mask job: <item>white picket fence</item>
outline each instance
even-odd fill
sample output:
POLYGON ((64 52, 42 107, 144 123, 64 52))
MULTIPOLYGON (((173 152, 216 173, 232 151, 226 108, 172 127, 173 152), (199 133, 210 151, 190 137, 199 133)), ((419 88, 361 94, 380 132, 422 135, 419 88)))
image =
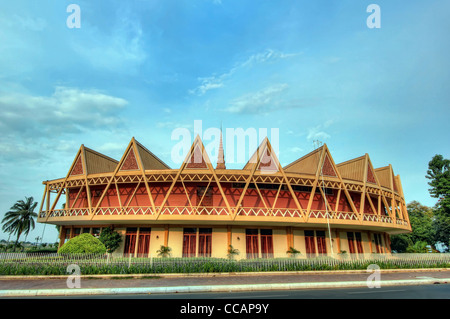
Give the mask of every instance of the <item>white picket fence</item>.
POLYGON ((64 266, 71 264, 76 264, 80 266, 118 267, 138 269, 144 269, 149 272, 185 272, 214 271, 224 270, 235 271, 270 271, 309 270, 338 269, 361 269, 362 265, 376 264, 383 268, 387 267, 402 268, 419 268, 442 267, 450 268, 450 254, 435 253, 411 254, 346 254, 334 256, 326 256, 310 258, 300 255, 294 257, 246 259, 235 260, 222 258, 200 257, 148 257, 148 255, 139 257, 102 254, 61 255, 56 253, 47 254, 33 253, 0 253, 0 265, 25 265, 38 267, 43 265, 64 266))

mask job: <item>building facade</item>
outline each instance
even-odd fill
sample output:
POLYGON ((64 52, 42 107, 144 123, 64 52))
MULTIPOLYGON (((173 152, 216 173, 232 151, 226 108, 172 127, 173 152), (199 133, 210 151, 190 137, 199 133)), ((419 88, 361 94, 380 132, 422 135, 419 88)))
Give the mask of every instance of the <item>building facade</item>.
POLYGON ((112 227, 122 235, 123 240, 116 254, 155 257, 161 246, 170 247, 172 257, 227 257, 230 247, 238 251, 236 258, 274 258, 291 256, 288 251, 298 250, 297 258, 308 258, 325 255, 336 256, 345 252, 357 255, 390 253, 390 235, 411 231, 399 175, 394 175, 391 165, 374 169, 368 154, 339 164, 335 163, 326 144, 285 167, 281 166, 267 138, 262 142, 243 169, 226 169, 221 142, 216 168, 212 166, 201 139, 197 136, 180 168, 172 169, 132 137, 120 161, 115 160, 81 145, 66 176, 60 179, 43 182, 45 188, 39 213, 38 222, 60 225, 60 245, 72 237, 88 232, 98 236, 104 227, 112 227))

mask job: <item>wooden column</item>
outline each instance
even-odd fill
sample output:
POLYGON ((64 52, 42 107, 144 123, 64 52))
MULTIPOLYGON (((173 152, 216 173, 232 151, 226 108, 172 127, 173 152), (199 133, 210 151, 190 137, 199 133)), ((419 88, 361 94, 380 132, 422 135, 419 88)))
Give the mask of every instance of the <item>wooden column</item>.
POLYGON ((337 253, 340 253, 341 249, 340 248, 340 235, 338 230, 335 230, 336 239, 337 249, 337 253))
POLYGON ((164 238, 164 246, 167 247, 168 245, 169 228, 169 226, 167 225, 165 225, 164 238))
POLYGON ((63 245, 65 236, 65 227, 61 225, 60 227, 59 236, 59 241, 58 250, 63 245))
POLYGON ((369 244, 369 249, 371 254, 372 252, 372 243, 371 236, 371 232, 367 232, 369 244))
POLYGON ((293 238, 293 231, 292 226, 287 226, 286 229, 287 245, 287 250, 291 249, 290 248, 290 247, 294 247, 293 238))

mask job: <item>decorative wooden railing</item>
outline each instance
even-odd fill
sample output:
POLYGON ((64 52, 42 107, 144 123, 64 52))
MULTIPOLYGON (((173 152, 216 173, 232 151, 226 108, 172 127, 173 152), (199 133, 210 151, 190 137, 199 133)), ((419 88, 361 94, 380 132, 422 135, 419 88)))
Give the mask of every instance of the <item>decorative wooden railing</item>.
MULTIPOLYGON (((328 221, 334 224, 345 224, 349 222, 353 224, 357 223, 374 225, 374 223, 395 228, 408 229, 409 225, 406 220, 400 219, 393 220, 390 216, 373 214, 365 214, 359 215, 353 212, 316 210, 311 210, 306 221, 298 210, 287 208, 276 208, 272 209, 248 207, 241 207, 236 214, 236 219, 254 217, 256 221, 263 221, 272 217, 288 218, 287 222, 295 222, 291 219, 298 219, 297 223, 311 223, 328 221)), ((56 209, 49 212, 49 216, 47 211, 41 211, 39 215, 41 219, 47 218, 51 219, 56 218, 71 218, 76 217, 82 220, 101 220, 108 219, 109 216, 122 216, 128 220, 134 216, 148 216, 150 220, 154 220, 158 214, 160 207, 155 207, 156 211, 151 207, 129 207, 125 208, 115 207, 100 207, 93 216, 90 212, 89 208, 63 209, 56 209)), ((206 207, 172 206, 164 206, 159 214, 159 219, 164 221, 164 216, 178 216, 183 220, 191 216, 204 216, 203 221, 213 220, 218 216, 227 216, 231 217, 226 207, 206 207)))

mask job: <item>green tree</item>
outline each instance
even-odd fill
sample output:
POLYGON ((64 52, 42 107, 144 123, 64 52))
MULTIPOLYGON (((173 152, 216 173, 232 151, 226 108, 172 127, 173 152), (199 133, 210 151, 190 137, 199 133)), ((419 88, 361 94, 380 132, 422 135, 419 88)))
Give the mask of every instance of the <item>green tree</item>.
POLYGON ((435 155, 429 163, 426 178, 432 180, 428 183, 431 187, 429 190, 431 196, 439 199, 440 205, 449 212, 450 208, 450 159, 444 159, 442 155, 435 155))
POLYGON ((412 229, 411 238, 411 242, 415 243, 419 241, 423 241, 431 245, 434 241, 435 233, 433 226, 434 213, 432 208, 427 206, 422 205, 416 201, 412 201, 407 205, 407 209, 412 229))
POLYGON ((99 238, 101 242, 105 245, 106 248, 108 253, 112 253, 119 247, 122 240, 122 236, 111 228, 107 227, 102 230, 102 231, 99 238))
POLYGON ((438 201, 434 208, 434 214, 433 227, 435 230, 435 236, 434 240, 450 244, 450 160, 445 158, 441 155, 435 155, 429 163, 426 178, 430 180, 428 184, 432 187, 429 190, 431 196, 438 199, 438 201))
POLYGON ((413 245, 410 234, 399 234, 397 235, 392 235, 391 238, 391 249, 399 253, 405 253, 408 247, 413 245))
POLYGON ((38 216, 34 211, 38 203, 34 201, 33 197, 25 197, 25 201, 21 200, 17 201, 10 209, 5 215, 2 221, 2 230, 7 233, 11 235, 16 235, 16 240, 14 246, 14 252, 18 245, 20 236, 23 234, 28 237, 29 232, 35 228, 35 223, 34 219, 38 216))
POLYGON ((407 209, 412 230, 412 233, 395 235, 391 236, 391 249, 400 252, 406 252, 408 247, 411 246, 420 241, 430 245, 435 242, 435 230, 433 226, 434 214, 433 209, 427 206, 421 205, 418 201, 413 201, 407 204, 407 209))

